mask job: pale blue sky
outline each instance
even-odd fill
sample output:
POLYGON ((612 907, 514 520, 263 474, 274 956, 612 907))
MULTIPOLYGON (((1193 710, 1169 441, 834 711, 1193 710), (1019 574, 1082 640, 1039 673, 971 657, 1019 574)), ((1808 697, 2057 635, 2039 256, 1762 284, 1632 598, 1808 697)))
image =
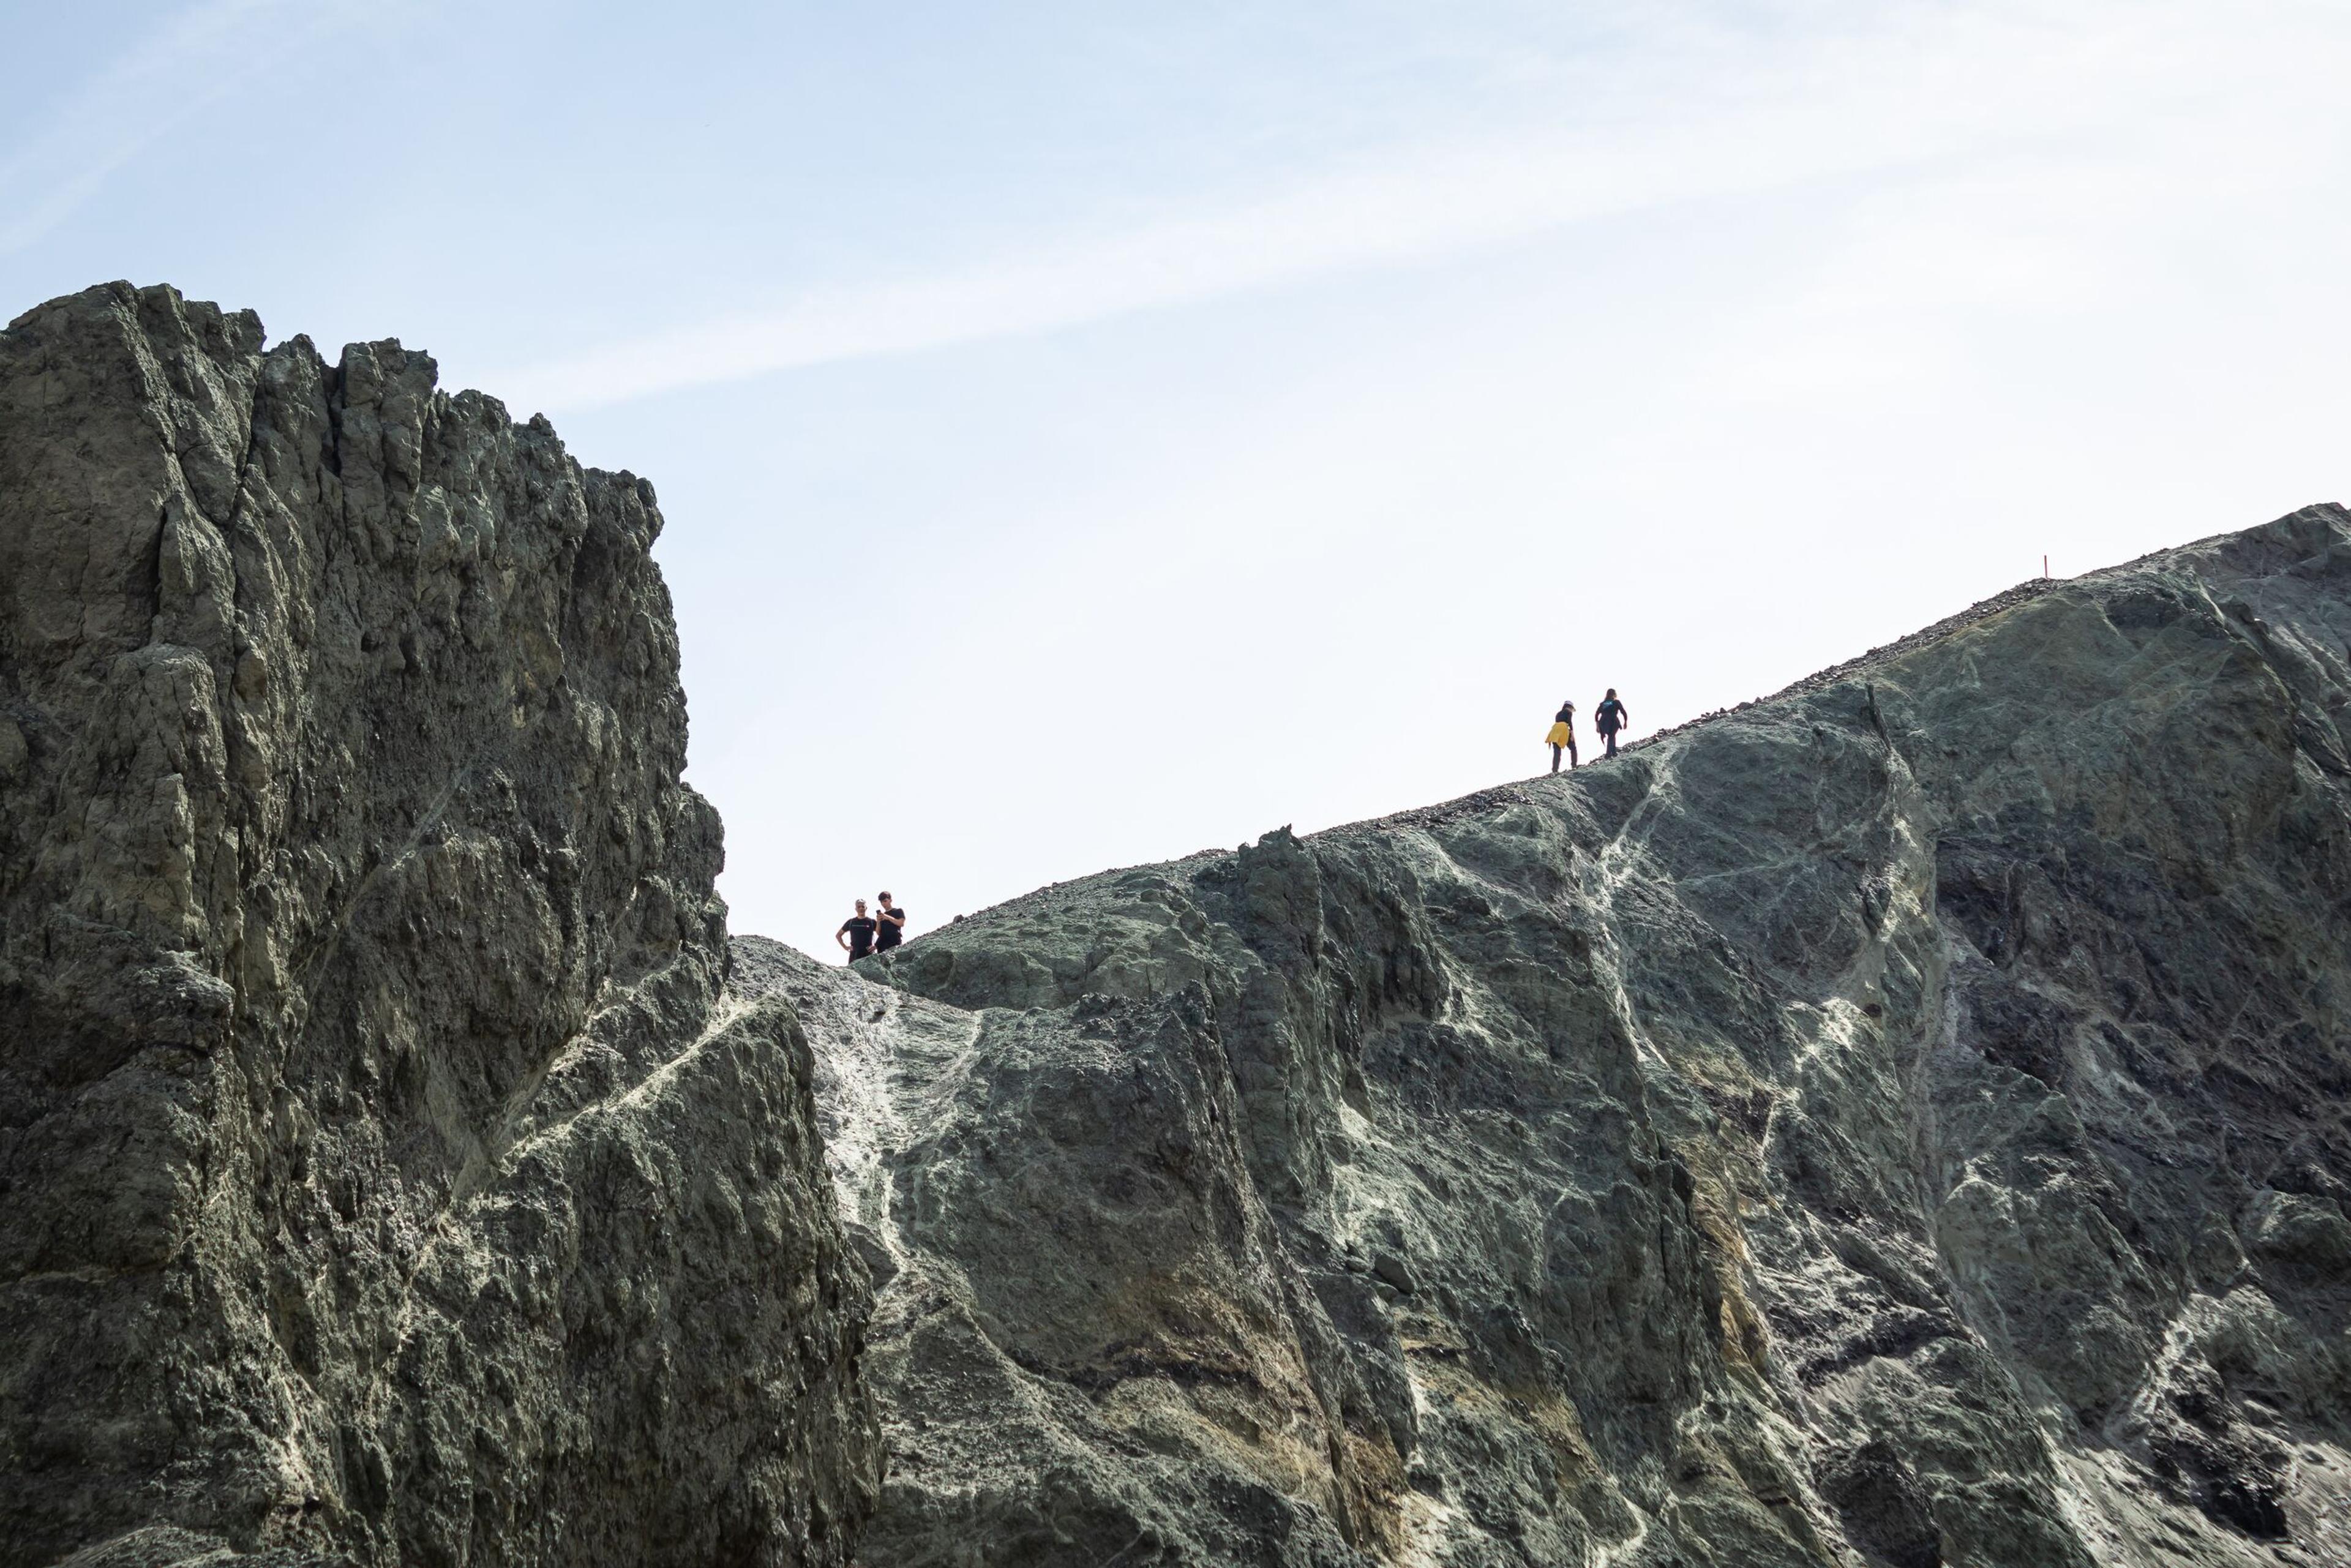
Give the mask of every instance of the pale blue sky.
POLYGON ((1416 805, 1536 770, 1552 708, 1620 685, 1642 730, 1759 694, 2029 576, 2045 550, 2062 574, 2344 495, 2351 320, 2351 6, 2284 3, 1405 5, 858 6, 0 3, 9 50, 38 89, 0 99, 0 314, 117 276, 259 309, 274 336, 399 337, 523 413, 544 409, 584 462, 650 475, 663 496, 694 718, 693 777, 726 815, 735 924, 819 951, 855 895, 890 884, 925 925, 1050 880, 1416 805))

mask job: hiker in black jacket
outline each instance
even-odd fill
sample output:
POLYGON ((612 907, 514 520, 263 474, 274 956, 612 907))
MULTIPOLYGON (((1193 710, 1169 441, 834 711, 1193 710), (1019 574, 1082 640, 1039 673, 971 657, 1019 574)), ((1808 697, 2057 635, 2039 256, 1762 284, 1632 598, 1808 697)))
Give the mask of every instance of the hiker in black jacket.
POLYGON ((1606 757, 1614 757, 1617 751, 1616 737, 1619 730, 1629 727, 1629 711, 1619 700, 1614 688, 1609 688, 1603 702, 1594 709, 1593 725, 1604 739, 1606 757))

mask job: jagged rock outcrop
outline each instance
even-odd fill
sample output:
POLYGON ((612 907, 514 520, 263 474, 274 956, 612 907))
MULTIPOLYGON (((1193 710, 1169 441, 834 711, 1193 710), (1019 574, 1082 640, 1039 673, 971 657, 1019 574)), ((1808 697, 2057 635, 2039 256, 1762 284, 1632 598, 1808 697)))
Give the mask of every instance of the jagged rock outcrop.
POLYGON ((352 348, 331 368, 300 338, 265 351, 257 321, 120 284, 49 304, 0 332, 0 1564, 1007 1564, 1870 1565, 2336 1564, 2351 1556, 2351 514, 2328 507, 2066 583, 2031 584, 1865 660, 1584 768, 1392 819, 1051 887, 845 972, 724 929, 716 819, 681 781, 685 724, 649 486, 590 470, 393 342, 352 348))
POLYGON ((835 1178, 880 1294, 868 1354, 893 1457, 862 1559, 872 1568, 973 1564, 1838 1564, 1848 1565, 2327 1564, 2351 1561, 2351 515, 2331 506, 2074 581, 2032 584, 1868 660, 1593 766, 1394 819, 1058 885, 922 937, 853 975, 743 938, 732 983, 744 998, 788 995, 810 1030, 835 1178))
POLYGON ((867 1284, 842 1243, 812 1124, 808 1048, 783 1006, 719 1004, 725 953, 718 821, 681 779, 686 728, 668 599, 647 551, 661 523, 649 485, 578 467, 541 419, 517 427, 491 398, 435 391, 433 361, 392 341, 354 347, 329 366, 299 337, 266 350, 256 319, 119 284, 41 306, 0 332, 0 1563, 332 1561, 390 1564, 841 1563, 877 1481, 876 1432, 854 1362, 867 1284))

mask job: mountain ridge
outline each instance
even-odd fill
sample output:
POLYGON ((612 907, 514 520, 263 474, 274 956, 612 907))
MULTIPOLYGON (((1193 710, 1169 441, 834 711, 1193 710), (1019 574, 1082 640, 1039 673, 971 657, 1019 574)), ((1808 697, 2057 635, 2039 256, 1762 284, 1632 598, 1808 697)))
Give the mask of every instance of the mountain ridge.
POLYGON ((1675 1562, 1952 1563, 2319 1563, 2346 1543, 2345 1187, 2346 756, 2336 716, 2351 702, 2351 516, 2325 505, 2073 580, 2029 583, 1774 695, 1649 738, 1613 761, 1392 816, 1059 883, 935 930, 849 976, 738 937, 734 986, 789 998, 810 1034, 844 1213, 881 1290, 869 1361, 896 1458, 866 1551, 876 1563, 1091 1562, 1121 1551, 1170 1563, 1675 1562))
POLYGON ((171 289, 108 285, 26 312, 0 343, 0 1563, 82 1568, 426 1563, 1304 1568, 2318 1568, 2351 1555, 2351 513, 2328 504, 2074 579, 2032 581, 1774 694, 1642 738, 1609 761, 1363 821, 1063 882, 959 919, 848 969, 726 930, 717 816, 683 780, 686 722, 651 485, 574 464, 546 422, 438 385, 430 357, 389 341, 318 353, 171 289))

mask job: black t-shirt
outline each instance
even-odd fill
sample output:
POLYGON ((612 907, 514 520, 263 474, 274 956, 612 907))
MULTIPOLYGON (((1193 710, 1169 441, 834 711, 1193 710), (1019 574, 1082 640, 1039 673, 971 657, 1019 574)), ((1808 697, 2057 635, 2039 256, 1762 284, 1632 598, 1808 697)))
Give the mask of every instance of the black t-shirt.
POLYGON ((850 954, 852 958, 867 956, 872 949, 877 923, 873 919, 863 916, 853 916, 840 928, 841 932, 847 933, 850 938, 850 954))
POLYGON ((1622 705, 1614 698, 1603 702, 1595 711, 1594 723, 1600 730, 1612 732, 1623 728, 1624 709, 1622 705))
POLYGON ((1574 714, 1573 705, 1564 705, 1555 716, 1555 722, 1568 724, 1572 729, 1574 714))
POLYGON ((895 948, 903 939, 902 921, 906 914, 903 906, 893 906, 884 914, 899 917, 895 921, 885 918, 879 920, 874 946, 878 952, 895 948))

